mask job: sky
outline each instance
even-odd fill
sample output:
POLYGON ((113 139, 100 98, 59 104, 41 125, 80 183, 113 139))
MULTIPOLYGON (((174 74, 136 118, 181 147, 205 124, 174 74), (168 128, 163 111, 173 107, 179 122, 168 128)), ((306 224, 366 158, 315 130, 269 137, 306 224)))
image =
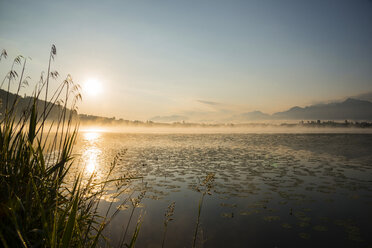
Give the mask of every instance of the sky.
MULTIPOLYGON (((51 67, 60 73, 59 82, 70 73, 75 82, 83 85, 83 100, 80 104, 78 112, 134 120, 143 120, 167 118, 207 121, 224 119, 236 114, 258 110, 267 113, 282 111, 294 106, 302 106, 335 100, 372 91, 372 0, 264 0, 242 1, 234 0, 140 1, 38 1, 0 0, 0 48, 8 51, 9 59, 0 61, 0 77, 5 76, 14 57, 20 54, 33 59, 27 62, 27 74, 31 77, 30 84, 36 84, 42 71, 46 71, 50 48, 53 43, 57 48, 57 55, 51 67), (100 92, 94 95, 89 94, 87 83, 93 80, 102 85, 100 92)), ((34 87, 28 87, 23 93, 30 95, 34 87)), ((51 84, 52 90, 58 82, 54 80, 51 84)))

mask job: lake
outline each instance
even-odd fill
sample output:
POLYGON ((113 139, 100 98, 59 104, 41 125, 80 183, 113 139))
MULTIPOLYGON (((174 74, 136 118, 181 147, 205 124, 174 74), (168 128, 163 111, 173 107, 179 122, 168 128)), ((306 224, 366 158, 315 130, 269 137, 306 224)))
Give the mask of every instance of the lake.
POLYGON ((96 182, 104 179, 116 155, 116 166, 113 172, 114 177, 132 176, 138 177, 125 186, 122 194, 116 198, 114 184, 108 194, 104 196, 100 209, 103 215, 112 200, 111 214, 119 207, 120 210, 105 231, 105 235, 111 239, 111 244, 118 248, 133 208, 132 202, 124 199, 142 197, 134 210, 125 242, 130 242, 139 214, 143 219, 136 245, 138 247, 161 247, 164 235, 164 218, 169 205, 175 201, 174 214, 168 224, 164 243, 166 247, 191 247, 195 241, 196 247, 366 247, 371 246, 372 198, 372 134, 189 134, 177 134, 113 133, 94 131, 80 132, 75 151, 79 156, 74 170, 84 168, 86 176, 94 172, 96 182), (209 174, 207 185, 202 183, 209 174))

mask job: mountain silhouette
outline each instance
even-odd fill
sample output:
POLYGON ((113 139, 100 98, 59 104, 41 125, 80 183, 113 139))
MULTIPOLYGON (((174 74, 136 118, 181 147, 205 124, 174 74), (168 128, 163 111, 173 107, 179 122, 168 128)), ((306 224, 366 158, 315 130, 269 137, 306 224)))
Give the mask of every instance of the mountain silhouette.
POLYGON ((327 104, 321 104, 313 105, 302 108, 297 106, 283 112, 278 112, 272 115, 272 119, 279 119, 283 120, 288 119, 294 120, 293 119, 299 120, 303 119, 312 120, 347 120, 372 120, 372 102, 357 99, 349 98, 342 102, 335 102, 327 104))
POLYGON ((305 107, 301 107, 297 106, 293 107, 288 110, 282 112, 278 112, 271 115, 257 111, 249 112, 234 116, 234 120, 245 121, 272 120, 363 120, 367 121, 372 120, 372 102, 369 101, 351 98, 349 98, 342 102, 334 102, 326 104, 320 104, 312 105, 305 107))
MULTIPOLYGON (((287 120, 344 120, 367 121, 372 121, 372 102, 353 98, 349 98, 341 102, 334 102, 326 104, 319 104, 303 107, 295 106, 286 111, 274 113, 272 115, 257 111, 248 112, 233 116, 229 121, 244 121, 287 120)), ((16 98, 18 102, 16 109, 16 114, 19 116, 26 110, 33 98, 28 96, 23 97, 9 92, 8 98, 9 106, 13 103, 16 98)), ((152 118, 151 121, 160 122, 177 122, 188 119, 187 116, 175 115, 171 115, 169 116, 157 116, 152 118)), ((80 120, 85 121, 105 120, 106 121, 112 121, 115 119, 105 117, 95 116, 91 116, 80 114, 80 120)), ((52 111, 51 111, 48 119, 57 119, 63 108, 63 106, 52 104, 52 111)), ((0 90, 0 115, 5 112, 6 100, 7 91, 0 90)), ((38 113, 40 114, 44 106, 44 101, 39 99, 37 103, 38 113)), ((122 120, 121 122, 130 123, 132 121, 122 120)), ((133 123, 137 123, 135 120, 133 123)))

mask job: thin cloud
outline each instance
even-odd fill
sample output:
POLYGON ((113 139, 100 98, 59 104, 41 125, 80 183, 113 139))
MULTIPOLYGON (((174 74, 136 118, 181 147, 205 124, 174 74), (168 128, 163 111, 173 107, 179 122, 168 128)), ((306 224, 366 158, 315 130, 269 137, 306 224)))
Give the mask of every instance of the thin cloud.
POLYGON ((196 100, 199 102, 207 105, 218 106, 216 105, 221 105, 221 103, 217 102, 210 101, 200 100, 196 100))

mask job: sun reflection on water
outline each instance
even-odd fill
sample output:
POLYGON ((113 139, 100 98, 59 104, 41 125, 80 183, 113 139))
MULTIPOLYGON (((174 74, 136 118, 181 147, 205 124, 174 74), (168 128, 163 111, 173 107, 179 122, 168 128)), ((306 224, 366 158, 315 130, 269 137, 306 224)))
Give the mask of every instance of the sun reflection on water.
POLYGON ((90 147, 86 149, 83 154, 83 159, 86 161, 85 170, 90 174, 97 171, 99 163, 99 159, 98 159, 101 153, 101 150, 96 147, 90 147))
POLYGON ((84 132, 84 139, 87 141, 95 141, 99 138, 101 134, 98 132, 84 132))
POLYGON ((101 135, 101 133, 99 132, 94 131, 90 131, 88 132, 84 132, 83 134, 83 138, 85 142, 85 146, 82 154, 82 158, 84 162, 84 166, 85 166, 84 170, 87 174, 91 175, 92 173, 96 173, 96 177, 99 177, 99 158, 102 153, 102 151, 99 146, 99 142, 98 142, 101 135))

